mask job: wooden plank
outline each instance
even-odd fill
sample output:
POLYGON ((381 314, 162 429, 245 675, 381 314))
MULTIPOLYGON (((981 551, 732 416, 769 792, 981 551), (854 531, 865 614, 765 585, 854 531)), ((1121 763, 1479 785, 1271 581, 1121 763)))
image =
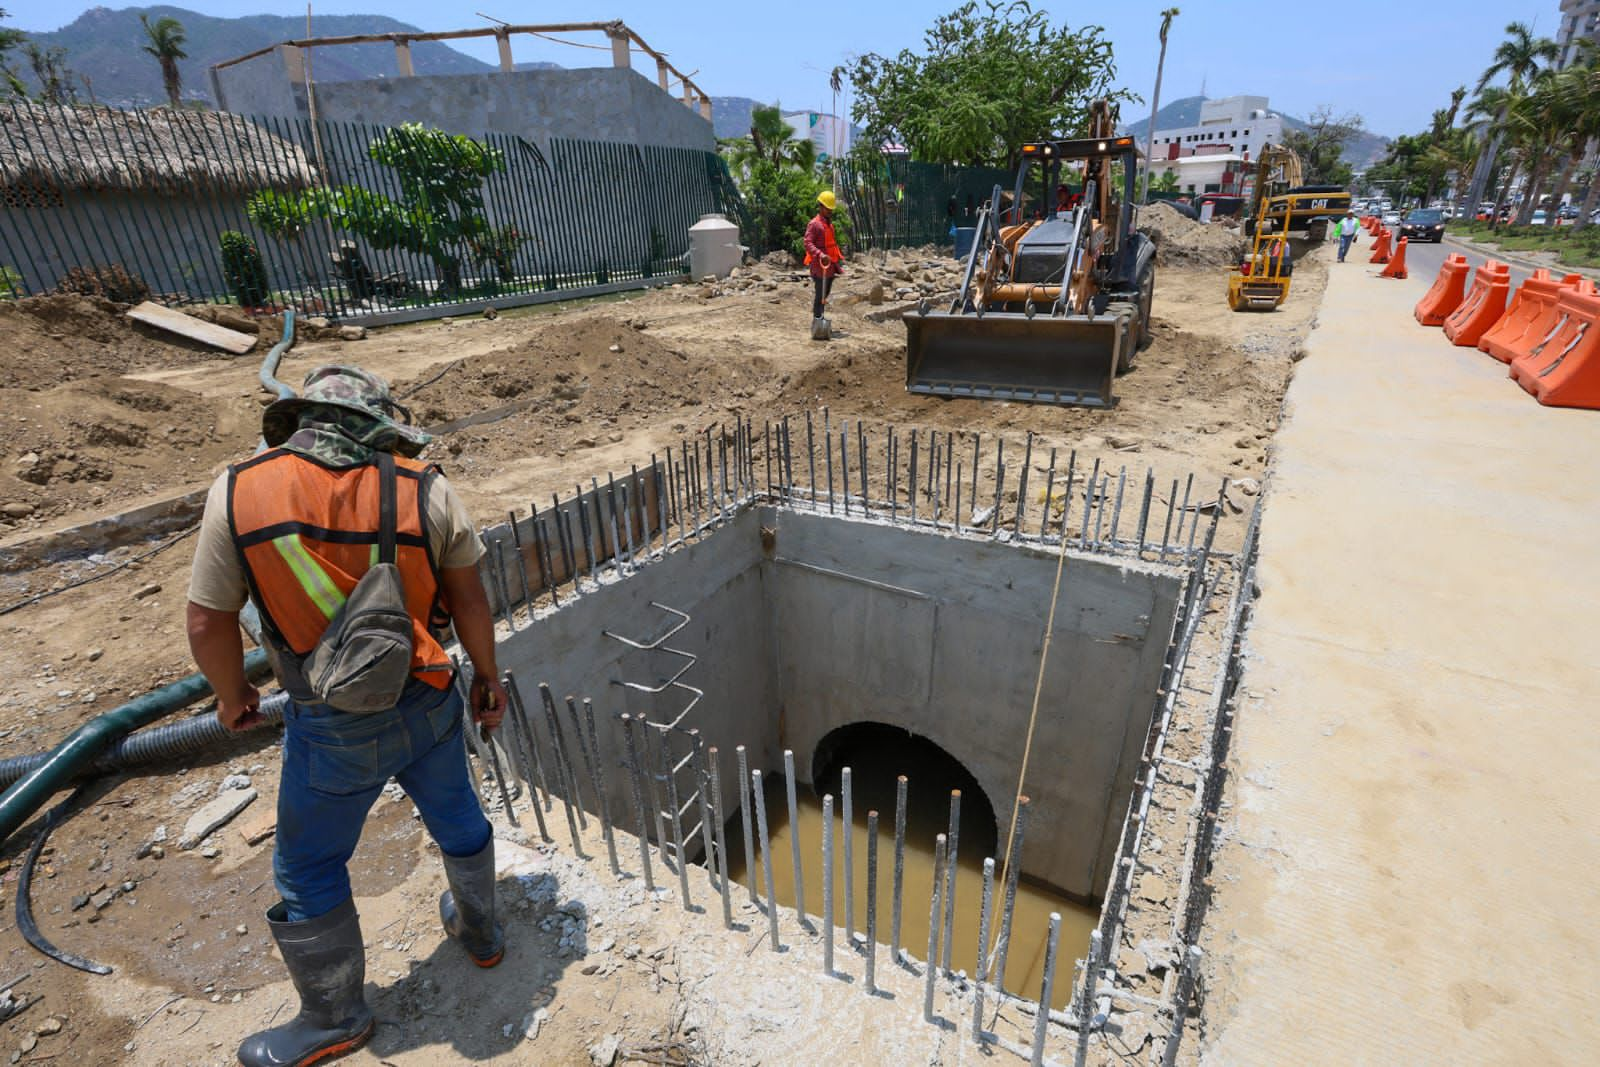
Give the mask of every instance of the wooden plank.
POLYGON ((127 317, 237 355, 248 353, 255 347, 258 338, 192 317, 146 300, 127 312, 127 317))

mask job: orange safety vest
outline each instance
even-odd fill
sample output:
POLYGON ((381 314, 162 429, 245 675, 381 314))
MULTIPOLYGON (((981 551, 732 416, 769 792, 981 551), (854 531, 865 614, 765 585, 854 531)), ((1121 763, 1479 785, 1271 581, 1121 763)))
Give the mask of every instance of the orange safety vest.
MULTIPOLYGON (((377 559, 380 521, 380 476, 376 463, 336 469, 296 453, 274 448, 229 468, 229 525, 243 564, 250 593, 263 617, 265 637, 301 658, 310 652, 362 576, 377 559)), ((413 624, 413 676, 440 690, 450 685, 454 664, 427 627, 438 608, 439 579, 425 523, 426 492, 438 467, 395 455, 397 483, 396 563, 402 575, 407 610, 413 624)), ((294 690, 280 669, 279 680, 294 690)))
MULTIPOLYGON (((837 243, 835 231, 830 220, 822 220, 824 231, 824 252, 830 260, 830 265, 825 270, 837 270, 843 262, 843 254, 837 243)), ((812 262, 812 255, 807 250, 802 263, 809 267, 812 262)))

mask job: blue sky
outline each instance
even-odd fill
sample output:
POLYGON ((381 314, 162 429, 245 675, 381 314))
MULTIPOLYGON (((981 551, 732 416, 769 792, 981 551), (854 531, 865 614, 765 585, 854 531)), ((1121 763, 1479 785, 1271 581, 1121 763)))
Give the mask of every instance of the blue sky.
MULTIPOLYGON (((1303 117, 1320 104, 1361 114, 1374 132, 1390 135, 1421 129, 1455 84, 1473 84, 1510 20, 1530 22, 1540 34, 1553 36, 1558 28, 1558 0, 1457 0, 1449 4, 1356 0, 1324 5, 1256 0, 1233 3, 1175 0, 1182 10, 1170 35, 1163 97, 1168 100, 1205 90, 1213 98, 1242 92, 1268 95, 1274 108, 1303 117)), ((685 70, 699 70, 696 80, 708 93, 779 100, 798 109, 829 105, 828 70, 863 52, 891 53, 920 44, 923 29, 959 0, 897 0, 877 4, 725 2, 714 0, 667 4, 618 0, 503 6, 492 0, 319 0, 316 12, 350 14, 378 11, 434 31, 483 25, 476 10, 513 22, 589 21, 620 17, 685 70)), ((1158 12, 1174 1, 1151 2, 1037 3, 1070 26, 1099 22, 1114 43, 1119 82, 1148 99, 1156 66, 1158 12)), ((15 27, 43 32, 68 23, 88 6, 56 0, 0 0, 15 27)), ((255 13, 302 14, 304 6, 253 0, 181 0, 174 5, 221 16, 255 13)), ((568 65, 591 65, 605 56, 521 38, 517 46, 518 60, 546 59, 568 65)), ((493 62, 493 43, 462 48, 493 62)), ((1125 117, 1137 117, 1143 108, 1135 105, 1125 117)))

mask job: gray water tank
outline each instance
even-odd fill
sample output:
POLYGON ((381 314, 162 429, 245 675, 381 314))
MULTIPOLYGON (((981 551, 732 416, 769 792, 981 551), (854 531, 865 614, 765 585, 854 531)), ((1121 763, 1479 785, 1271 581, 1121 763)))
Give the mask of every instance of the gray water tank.
POLYGON ((709 275, 724 279, 741 263, 743 253, 738 226, 720 214, 706 214, 689 229, 689 268, 692 279, 699 280, 709 275))

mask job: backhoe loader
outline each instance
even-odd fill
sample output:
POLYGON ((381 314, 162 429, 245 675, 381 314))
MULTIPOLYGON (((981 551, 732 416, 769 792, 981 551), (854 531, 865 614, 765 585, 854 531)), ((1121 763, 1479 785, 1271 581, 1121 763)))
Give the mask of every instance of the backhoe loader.
POLYGON ((1009 198, 997 184, 979 216, 975 242, 964 268, 960 291, 946 308, 934 308, 925 300, 903 316, 907 329, 907 390, 912 393, 1102 407, 1112 406, 1115 375, 1131 368, 1135 351, 1148 343, 1155 276, 1154 245, 1135 229, 1134 182, 1139 154, 1132 137, 1116 137, 1109 101, 1097 100, 1090 107, 1090 137, 1027 143, 1009 198), (1030 174, 1043 192, 1035 209, 1028 206, 1030 174), (1120 191, 1112 196, 1113 163, 1121 162, 1120 191), (1065 182, 1070 172, 1082 170, 1078 193, 1065 182))

